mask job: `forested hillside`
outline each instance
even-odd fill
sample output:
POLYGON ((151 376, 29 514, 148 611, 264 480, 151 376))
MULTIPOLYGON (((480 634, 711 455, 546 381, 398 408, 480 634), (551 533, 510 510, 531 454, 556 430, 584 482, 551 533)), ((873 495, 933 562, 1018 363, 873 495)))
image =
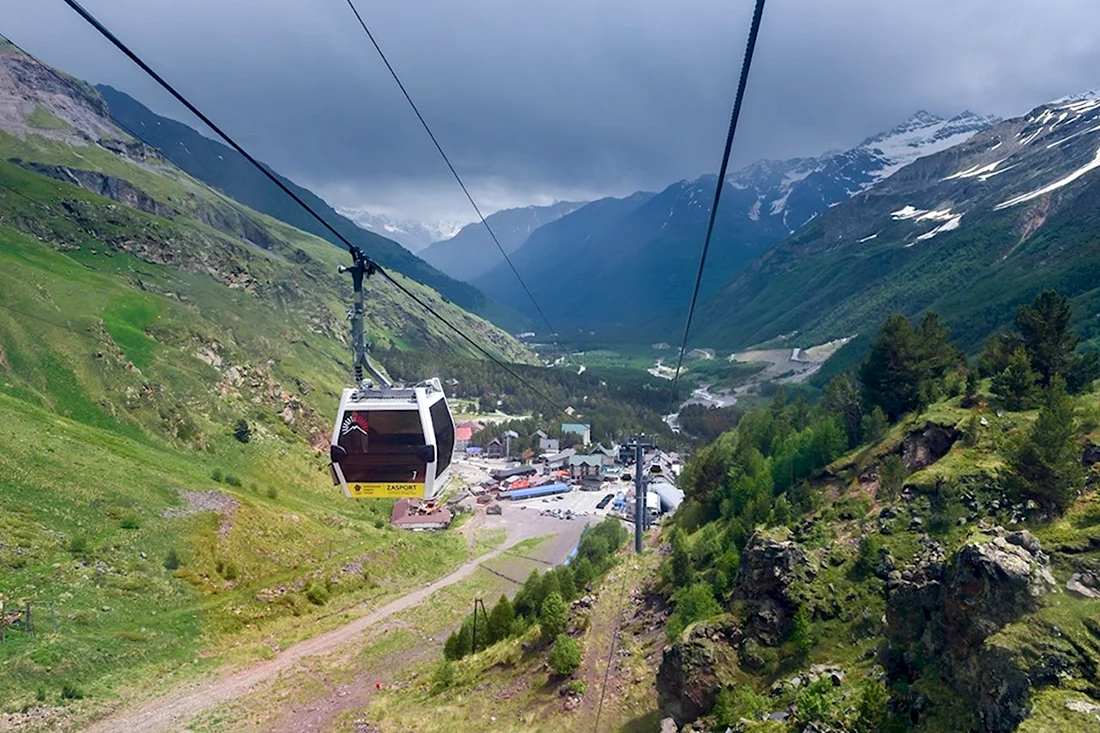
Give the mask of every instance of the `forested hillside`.
POLYGON ((1089 726, 1099 708, 1100 504, 1096 494, 1100 430, 1097 353, 1077 351, 1067 301, 1054 292, 1046 292, 1018 310, 1013 329, 992 337, 979 362, 969 365, 933 312, 916 325, 899 315, 887 320, 860 369, 834 377, 816 406, 778 397, 769 408, 747 412, 737 427, 694 456, 682 477, 687 499, 666 537, 670 553, 653 590, 669 598, 672 610, 657 686, 663 709, 680 723, 744 730, 1060 731, 1089 726))

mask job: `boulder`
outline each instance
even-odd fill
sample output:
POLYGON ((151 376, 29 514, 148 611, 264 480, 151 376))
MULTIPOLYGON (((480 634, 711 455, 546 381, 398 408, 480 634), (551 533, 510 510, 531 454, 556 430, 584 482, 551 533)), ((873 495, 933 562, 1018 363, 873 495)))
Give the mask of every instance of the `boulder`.
POLYGON ((1090 467, 1100 462, 1100 445, 1089 440, 1086 443, 1084 447, 1082 459, 1084 464, 1090 467))
POLYGON ((657 674, 656 687, 661 708, 679 724, 689 723, 710 712, 713 708, 718 691, 724 685, 732 681, 732 676, 737 671, 736 648, 743 637, 731 618, 721 618, 713 621, 697 623, 689 627, 677 642, 665 648, 657 674))
POLYGON ((779 540, 757 530, 749 539, 742 557, 741 575, 735 596, 745 601, 748 618, 745 633, 755 637, 763 644, 776 646, 789 634, 792 620, 801 599, 796 596, 793 586, 814 576, 816 570, 798 544, 789 540, 779 540))
POLYGON ((1047 556, 1042 551, 1037 539, 1025 531, 1008 533, 1001 530, 991 541, 967 543, 955 556, 947 573, 944 594, 945 620, 956 643, 972 645, 980 642, 1007 624, 1034 609, 1038 598, 1054 589, 1055 583, 1047 556))
POLYGON ((1096 573, 1074 573, 1069 579, 1066 584, 1066 589, 1085 598, 1096 599, 1100 599, 1100 574, 1096 573))
POLYGON ((663 719, 660 724, 660 733, 677 733, 678 727, 674 719, 670 717, 663 719))

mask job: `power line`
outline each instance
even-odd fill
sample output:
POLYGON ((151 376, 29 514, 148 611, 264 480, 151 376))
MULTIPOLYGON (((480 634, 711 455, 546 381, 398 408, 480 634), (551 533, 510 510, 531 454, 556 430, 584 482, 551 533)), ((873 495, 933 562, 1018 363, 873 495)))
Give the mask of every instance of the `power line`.
POLYGON ((614 655, 615 647, 618 635, 618 629, 621 618, 625 594, 627 574, 625 569, 624 569, 621 589, 615 621, 612 631, 611 643, 606 668, 601 686, 601 690, 594 729, 598 733, 600 729, 599 725, 608 681, 610 672, 614 659, 614 655))
POLYGON ((711 209, 693 292, 687 317, 676 370, 669 401, 675 405, 677 388, 691 325, 700 289, 703 274, 726 176, 733 140, 738 122, 765 4, 765 0, 757 0, 746 47, 737 91, 718 177, 714 199, 711 209))
POLYGON ((455 179, 472 206, 486 230, 534 306, 539 315, 550 331, 551 338, 556 342, 557 333, 548 320, 545 314, 516 268, 460 176, 393 67, 359 12, 352 0, 347 0, 348 5, 383 62, 455 179))
MULTIPOLYGON (((163 88, 230 146, 343 243, 353 256, 363 256, 355 246, 322 216, 185 97, 146 63, 110 30, 76 0, 64 0, 64 2, 163 88)), ((557 410, 567 411, 501 361, 382 268, 376 265, 377 271, 400 291, 445 325, 490 360, 557 410)))

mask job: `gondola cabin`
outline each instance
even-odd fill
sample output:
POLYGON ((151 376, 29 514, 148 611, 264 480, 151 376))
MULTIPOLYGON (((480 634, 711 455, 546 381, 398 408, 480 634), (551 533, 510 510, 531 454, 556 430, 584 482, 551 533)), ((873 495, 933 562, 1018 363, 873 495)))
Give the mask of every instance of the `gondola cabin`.
POLYGON ((434 379, 416 386, 344 390, 331 440, 331 466, 334 483, 342 487, 349 498, 412 498, 431 499, 439 495, 448 482, 455 439, 455 426, 439 380, 434 379))

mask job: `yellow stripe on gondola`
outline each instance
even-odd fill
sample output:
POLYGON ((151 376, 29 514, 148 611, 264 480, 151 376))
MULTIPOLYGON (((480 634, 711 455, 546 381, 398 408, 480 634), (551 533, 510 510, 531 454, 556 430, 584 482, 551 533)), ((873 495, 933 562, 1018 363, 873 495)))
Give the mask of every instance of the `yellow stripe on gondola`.
POLYGON ((348 488, 351 498, 423 498, 425 490, 424 483, 349 483, 348 488))

